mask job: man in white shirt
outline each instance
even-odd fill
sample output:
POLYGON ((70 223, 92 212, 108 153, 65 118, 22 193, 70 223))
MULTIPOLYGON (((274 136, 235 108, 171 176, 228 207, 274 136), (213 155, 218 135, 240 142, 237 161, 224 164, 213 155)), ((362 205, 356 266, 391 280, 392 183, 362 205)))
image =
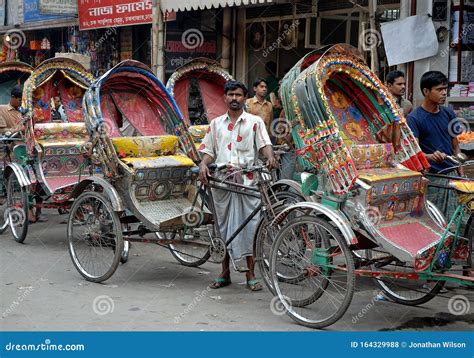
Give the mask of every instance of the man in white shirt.
MULTIPOLYGON (((214 162, 218 165, 224 164, 232 167, 241 168, 255 165, 260 152, 267 158, 267 165, 272 168, 278 166, 267 130, 262 118, 245 112, 244 107, 247 96, 247 88, 242 83, 235 81, 228 81, 224 88, 224 99, 229 108, 227 113, 212 120, 209 129, 199 149, 202 155, 199 177, 202 183, 207 184, 210 174, 208 165, 214 162)), ((213 195, 217 218, 221 235, 224 242, 230 236, 260 203, 260 199, 223 190, 213 189, 213 195)), ((261 283, 256 280, 254 272, 253 241, 260 215, 256 215, 231 243, 228 250, 234 262, 245 258, 247 262, 247 287, 252 291, 258 291, 262 289, 261 283)), ((230 258, 228 253, 222 265, 222 271, 219 277, 209 286, 216 289, 227 286, 231 283, 229 265, 230 258)), ((234 175, 233 180, 245 185, 255 185, 255 177, 250 173, 242 176, 234 175)))

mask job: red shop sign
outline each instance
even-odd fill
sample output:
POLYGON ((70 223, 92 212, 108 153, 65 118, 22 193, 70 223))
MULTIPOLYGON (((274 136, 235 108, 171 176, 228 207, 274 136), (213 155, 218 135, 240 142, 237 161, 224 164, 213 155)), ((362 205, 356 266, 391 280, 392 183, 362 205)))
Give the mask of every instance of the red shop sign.
POLYGON ((78 0, 78 7, 80 30, 130 25, 152 23, 152 0, 78 0))

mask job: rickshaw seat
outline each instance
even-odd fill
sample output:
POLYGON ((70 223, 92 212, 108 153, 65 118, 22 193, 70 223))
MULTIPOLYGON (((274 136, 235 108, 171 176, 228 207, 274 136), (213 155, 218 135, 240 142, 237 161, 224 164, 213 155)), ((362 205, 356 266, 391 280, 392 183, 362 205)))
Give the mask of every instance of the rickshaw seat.
POLYGON ((194 143, 197 147, 201 143, 205 136, 208 130, 209 126, 210 125, 193 125, 188 128, 189 133, 190 133, 194 143))
POLYGON ((452 180, 449 182, 449 186, 454 189, 462 193, 469 194, 474 194, 474 183, 473 181, 463 180, 452 180))
POLYGON ((118 156, 124 163, 136 169, 153 168, 182 167, 190 167, 195 165, 189 157, 179 152, 179 142, 177 137, 172 135, 163 135, 161 136, 123 137, 110 138, 118 156))

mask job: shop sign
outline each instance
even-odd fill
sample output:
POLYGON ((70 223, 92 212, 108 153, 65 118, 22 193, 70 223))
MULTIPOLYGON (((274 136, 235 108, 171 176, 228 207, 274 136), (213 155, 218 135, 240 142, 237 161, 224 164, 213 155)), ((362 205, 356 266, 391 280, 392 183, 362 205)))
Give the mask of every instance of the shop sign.
POLYGON ((41 14, 39 6, 39 0, 23 0, 23 22, 32 22, 50 20, 67 19, 71 19, 74 17, 70 17, 59 15, 49 15, 41 14))
POLYGON ((217 49, 216 33, 212 32, 202 32, 196 29, 191 29, 181 33, 168 33, 167 36, 165 53, 166 63, 166 73, 172 73, 178 68, 195 58, 204 57, 212 59, 216 59, 217 49))
POLYGON ((73 15, 77 14, 77 0, 39 0, 39 8, 41 14, 59 14, 63 15, 65 14, 69 15, 73 15))
POLYGON ((78 8, 80 29, 83 30, 107 27, 122 26, 151 23, 152 21, 152 0, 78 0, 78 8))

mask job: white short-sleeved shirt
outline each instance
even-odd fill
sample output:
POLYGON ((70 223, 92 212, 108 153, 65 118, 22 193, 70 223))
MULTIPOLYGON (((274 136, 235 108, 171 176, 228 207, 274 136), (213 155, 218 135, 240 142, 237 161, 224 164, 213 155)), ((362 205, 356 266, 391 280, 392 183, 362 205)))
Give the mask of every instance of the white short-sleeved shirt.
MULTIPOLYGON (((258 158, 259 149, 272 144, 269 137, 265 124, 261 118, 244 111, 233 126, 227 113, 212 120, 207 133, 198 150, 213 157, 216 164, 219 165, 225 164, 238 167, 246 167, 255 165, 258 158)), ((250 185, 253 183, 253 178, 250 174, 249 176, 244 177, 244 185, 250 185)))

